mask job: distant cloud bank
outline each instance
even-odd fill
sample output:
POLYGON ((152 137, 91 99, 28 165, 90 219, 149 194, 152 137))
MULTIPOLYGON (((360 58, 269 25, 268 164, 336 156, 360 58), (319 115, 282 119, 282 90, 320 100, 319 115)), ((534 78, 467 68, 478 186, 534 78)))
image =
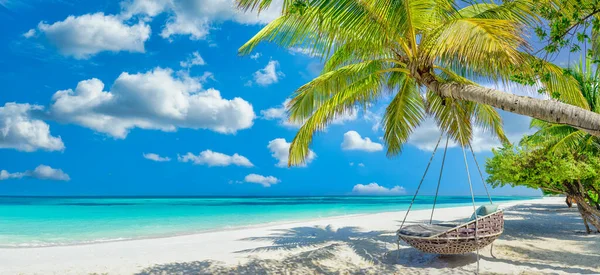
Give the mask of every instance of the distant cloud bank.
POLYGON ((397 185, 392 188, 387 188, 383 186, 378 185, 378 184, 374 182, 365 185, 361 184, 356 184, 352 190, 352 194, 359 195, 402 195, 406 194, 405 188, 397 185))
POLYGON ((69 181, 70 179, 69 175, 65 173, 60 169, 55 169, 49 166, 45 165, 38 165, 33 171, 29 170, 22 172, 9 173, 8 171, 4 170, 0 170, 0 180, 16 179, 27 178, 27 177, 39 179, 44 180, 69 181))

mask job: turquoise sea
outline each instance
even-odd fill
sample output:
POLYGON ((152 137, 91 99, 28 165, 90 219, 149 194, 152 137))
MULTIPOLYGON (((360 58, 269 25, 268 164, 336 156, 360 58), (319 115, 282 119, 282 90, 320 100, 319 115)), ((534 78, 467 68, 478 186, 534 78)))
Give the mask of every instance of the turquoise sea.
MULTIPOLYGON (((48 197, 0 197, 0 247, 18 247, 63 245, 179 235, 212 230, 219 230, 268 223, 298 221, 323 217, 368 213, 406 210, 413 196, 381 197, 359 197, 353 196, 331 197, 238 197, 148 198, 98 198, 48 197)), ((438 197, 436 208, 471 205, 471 197, 464 196, 438 197)), ((434 197, 419 197, 412 209, 430 209, 434 197)), ((497 202, 513 200, 531 199, 530 197, 492 197, 497 202)), ((487 197, 476 197, 477 204, 487 203, 487 197)))

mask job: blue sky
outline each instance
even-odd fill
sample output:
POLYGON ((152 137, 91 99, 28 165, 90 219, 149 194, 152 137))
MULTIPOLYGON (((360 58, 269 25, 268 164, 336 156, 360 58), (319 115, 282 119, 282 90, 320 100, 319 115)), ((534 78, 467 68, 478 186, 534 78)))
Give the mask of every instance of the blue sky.
MULTIPOLYGON (((261 44, 251 56, 238 56, 237 49, 276 16, 276 10, 269 10, 259 16, 235 12, 229 0, 215 1, 205 0, 189 1, 184 4, 177 1, 32 1, 26 2, 0 0, 0 24, 6 26, 0 34, 0 80, 3 84, 0 107, 0 195, 285 195, 413 194, 440 133, 430 120, 417 130, 401 156, 387 159, 381 140, 382 132, 378 125, 385 99, 366 110, 360 110, 339 119, 315 138, 309 160, 305 167, 284 168, 286 151, 298 127, 286 122, 283 103, 294 90, 318 74, 321 67, 320 60, 307 54, 303 49, 282 49, 270 44, 261 44)), ((449 148, 440 195, 467 195, 469 190, 460 147, 449 148)), ((528 118, 503 113, 508 137, 515 140, 528 131, 528 118)), ((479 162, 483 163, 497 142, 485 133, 476 131, 474 145, 479 162)), ((439 153, 423 186, 423 194, 434 194, 441 161, 439 153)), ((540 191, 521 188, 500 188, 492 191, 497 195, 537 195, 540 191)), ((475 194, 483 194, 483 187, 471 160, 475 194)))

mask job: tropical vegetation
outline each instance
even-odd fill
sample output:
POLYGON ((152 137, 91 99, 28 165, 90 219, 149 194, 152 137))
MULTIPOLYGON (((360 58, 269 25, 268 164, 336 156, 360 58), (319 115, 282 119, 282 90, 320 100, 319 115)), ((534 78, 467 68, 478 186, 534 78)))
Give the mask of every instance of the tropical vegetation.
MULTIPOLYGON (((303 123, 291 145, 289 165, 301 164, 308 154, 314 132, 324 129, 332 120, 353 110, 357 106, 367 107, 382 98, 391 97, 383 117, 384 139, 390 156, 398 154, 414 129, 429 116, 433 117, 440 129, 461 145, 470 145, 474 126, 481 126, 503 140, 502 121, 495 108, 529 116, 550 122, 570 125, 594 135, 600 135, 600 115, 590 111, 588 103, 581 94, 576 79, 557 66, 535 55, 530 44, 526 40, 526 32, 545 22, 541 16, 563 12, 561 1, 543 0, 523 0, 507 1, 498 4, 492 1, 473 4, 458 4, 451 0, 384 0, 372 1, 350 0, 327 1, 323 0, 284 0, 281 16, 266 26, 239 49, 241 54, 249 54, 261 41, 273 42, 283 47, 304 47, 322 58, 325 64, 321 74, 294 92, 288 107, 291 121, 303 123), (508 83, 512 81, 523 82, 537 87, 540 91, 559 100, 547 100, 515 95, 484 87, 476 83, 508 83)), ((271 0, 236 0, 242 9, 262 10, 271 4, 271 0)))
MULTIPOLYGON (((588 232, 591 232, 588 223, 592 224, 600 233, 600 138, 570 126, 550 123, 534 119, 530 125, 537 130, 534 134, 524 137, 521 141, 520 146, 515 147, 507 144, 502 149, 493 151, 494 156, 487 161, 486 170, 489 175, 487 180, 493 187, 507 185, 515 186, 520 185, 543 190, 546 194, 562 194, 575 200, 588 232)), ((582 94, 585 98, 590 111, 600 113, 600 70, 591 65, 590 59, 585 59, 576 67, 567 71, 578 81, 582 94)))
POLYGON ((588 233, 591 232, 588 223, 592 224, 600 233, 600 205, 598 199, 600 187, 600 158, 597 154, 585 153, 579 154, 559 153, 549 153, 545 147, 531 144, 522 145, 520 146, 507 145, 500 149, 493 151, 494 156, 486 161, 486 171, 488 175, 487 182, 493 187, 506 186, 525 186, 531 188, 540 189, 546 194, 559 194, 568 196, 576 201, 579 212, 582 217, 588 233))

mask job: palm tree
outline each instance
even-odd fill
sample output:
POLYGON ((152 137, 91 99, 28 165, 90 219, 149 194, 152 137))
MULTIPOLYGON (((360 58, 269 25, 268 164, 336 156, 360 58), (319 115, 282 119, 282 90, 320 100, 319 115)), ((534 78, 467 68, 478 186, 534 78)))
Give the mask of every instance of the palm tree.
MULTIPOLYGON (((531 127, 539 129, 533 134, 523 138, 522 144, 530 144, 541 148, 551 154, 571 154, 576 159, 584 160, 588 157, 585 153, 597 155, 600 151, 600 138, 571 126, 567 125, 549 123, 535 118, 531 123, 531 127)), ((580 180, 577 184, 565 184, 568 195, 576 200, 578 208, 586 226, 588 232, 591 232, 588 226, 588 222, 593 224, 600 233, 600 202, 598 198, 600 194, 599 186, 599 182, 584 182, 580 180), (595 208, 590 205, 595 204, 595 208)), ((600 70, 596 67, 592 66, 590 59, 586 59, 573 68, 569 72, 577 81, 587 104, 589 110, 596 113, 600 113, 600 70)))
MULTIPOLYGON (((557 123, 565 123, 600 136, 600 115, 590 112, 574 78, 564 75, 561 68, 527 53, 529 46, 523 35, 526 26, 534 25, 539 19, 533 11, 536 0, 523 0, 507 1, 502 4, 480 3, 458 9, 452 0, 283 0, 282 16, 266 26, 239 49, 241 54, 249 54, 261 41, 275 42, 283 47, 309 47, 315 55, 322 55, 325 65, 321 75, 298 89, 293 95, 288 107, 291 121, 305 122, 295 137, 290 150, 289 166, 302 163, 307 155, 314 132, 325 128, 334 118, 352 110, 357 105, 365 107, 385 95, 393 95, 383 118, 388 155, 398 154, 411 133, 428 115, 432 115, 442 131, 464 146, 471 142, 472 122, 489 130, 503 139, 501 120, 493 107, 557 123), (515 95, 479 86, 474 81, 501 81, 507 84, 511 77, 533 78, 546 92, 558 96, 562 101, 550 101, 515 95)), ((263 9, 271 5, 271 0, 236 0, 241 9, 263 9)))
MULTIPOLYGON (((524 139, 525 142, 530 142, 534 144, 544 144, 550 153, 570 153, 587 152, 600 153, 600 138, 591 134, 569 125, 551 123, 534 118, 531 122, 531 128, 539 129, 533 134, 524 139)), ((584 61, 580 61, 578 65, 568 71, 574 78, 578 82, 581 92, 587 103, 587 109, 596 113, 600 113, 600 70, 594 67, 588 58, 584 61)))

